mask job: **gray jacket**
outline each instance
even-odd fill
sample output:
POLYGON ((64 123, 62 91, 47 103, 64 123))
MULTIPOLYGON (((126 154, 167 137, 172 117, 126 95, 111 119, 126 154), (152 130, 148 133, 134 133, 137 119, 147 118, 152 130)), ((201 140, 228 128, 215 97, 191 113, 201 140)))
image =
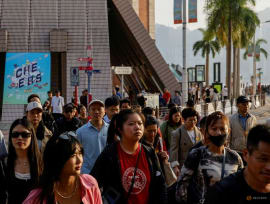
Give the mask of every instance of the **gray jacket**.
MULTIPOLYGON (((172 133, 171 143, 170 154, 170 158, 171 166, 173 167, 178 166, 181 168, 184 163, 186 159, 190 149, 194 144, 191 139, 186 129, 184 123, 183 125, 174 131, 172 133)), ((194 132, 195 130, 196 143, 197 143, 202 140, 202 136, 201 133, 197 127, 195 126, 194 132)))
POLYGON ((247 119, 246 124, 246 130, 244 130, 240 123, 239 118, 239 113, 234 113, 230 118, 230 123, 231 133, 228 139, 229 147, 234 150, 241 152, 242 152, 242 150, 246 148, 247 142, 247 135, 250 129, 254 127, 256 125, 256 121, 257 121, 255 116, 249 113, 250 117, 247 119))

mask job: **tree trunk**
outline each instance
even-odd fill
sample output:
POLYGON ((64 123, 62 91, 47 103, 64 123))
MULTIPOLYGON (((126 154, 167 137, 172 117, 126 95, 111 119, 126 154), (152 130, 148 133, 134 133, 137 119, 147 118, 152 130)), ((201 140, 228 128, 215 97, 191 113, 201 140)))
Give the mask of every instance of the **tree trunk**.
POLYGON ((229 22, 229 27, 228 31, 229 29, 228 36, 228 43, 226 47, 226 84, 228 88, 228 97, 230 100, 231 96, 231 43, 232 45, 231 40, 232 36, 231 35, 232 30, 231 19, 229 22))
POLYGON ((206 57, 206 65, 205 72, 206 82, 206 86, 209 86, 209 54, 207 54, 206 57))
POLYGON ((237 51, 236 51, 237 49, 234 44, 233 47, 233 88, 232 86, 233 90, 233 98, 236 98, 236 92, 237 76, 237 51))
POLYGON ((241 88, 240 71, 240 58, 241 60, 240 55, 240 48, 237 48, 237 87, 236 85, 237 89, 236 96, 239 97, 241 95, 243 94, 240 92, 241 88))

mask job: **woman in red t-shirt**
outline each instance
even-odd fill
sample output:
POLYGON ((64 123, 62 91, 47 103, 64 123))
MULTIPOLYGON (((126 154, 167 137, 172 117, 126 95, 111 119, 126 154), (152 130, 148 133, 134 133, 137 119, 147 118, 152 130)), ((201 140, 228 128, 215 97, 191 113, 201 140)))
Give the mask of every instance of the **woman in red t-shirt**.
POLYGON ((145 146, 140 143, 139 142, 143 135, 144 131, 144 118, 142 115, 131 110, 123 110, 118 115, 116 121, 116 133, 120 138, 120 142, 115 142, 105 147, 105 148, 97 160, 91 173, 97 180, 100 188, 103 188, 103 198, 109 200, 109 203, 130 203, 128 204, 137 203, 143 204, 152 203, 167 203, 165 180, 160 167, 155 151, 150 147, 145 146))

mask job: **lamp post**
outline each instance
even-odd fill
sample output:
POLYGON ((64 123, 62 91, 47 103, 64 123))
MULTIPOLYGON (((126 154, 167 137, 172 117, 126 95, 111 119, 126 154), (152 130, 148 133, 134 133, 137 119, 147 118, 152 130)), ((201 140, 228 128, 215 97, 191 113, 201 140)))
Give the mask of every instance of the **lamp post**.
POLYGON ((184 105, 186 101, 187 103, 188 97, 188 84, 186 64, 186 35, 187 23, 187 19, 186 2, 187 4, 186 0, 183 0, 183 71, 182 88, 182 94, 183 98, 182 100, 184 105))
MULTIPOLYGON (((256 30, 253 37, 253 88, 252 86, 253 90, 253 94, 252 92, 253 96, 252 95, 253 100, 252 100, 253 102, 253 106, 254 108, 256 104, 255 104, 256 88, 257 83, 256 76, 256 40, 255 35, 256 37, 256 30)), ((268 20, 262 23, 260 24, 269 23, 270 23, 270 20, 268 20)))

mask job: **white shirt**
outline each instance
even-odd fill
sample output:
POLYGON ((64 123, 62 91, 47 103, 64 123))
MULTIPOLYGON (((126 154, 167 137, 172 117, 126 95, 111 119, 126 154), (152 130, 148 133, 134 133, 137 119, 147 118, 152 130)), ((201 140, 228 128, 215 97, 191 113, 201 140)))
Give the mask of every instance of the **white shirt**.
POLYGON ((222 95, 224 96, 228 96, 228 89, 227 88, 223 88, 222 91, 222 95))
POLYGON ((53 111, 51 112, 56 113, 62 113, 63 111, 64 102, 64 98, 62 96, 56 97, 58 96, 53 96, 51 103, 52 108, 53 106, 53 111))
POLYGON ((188 134, 190 138, 194 145, 196 142, 196 140, 195 131, 193 130, 189 131, 187 131, 188 134))

